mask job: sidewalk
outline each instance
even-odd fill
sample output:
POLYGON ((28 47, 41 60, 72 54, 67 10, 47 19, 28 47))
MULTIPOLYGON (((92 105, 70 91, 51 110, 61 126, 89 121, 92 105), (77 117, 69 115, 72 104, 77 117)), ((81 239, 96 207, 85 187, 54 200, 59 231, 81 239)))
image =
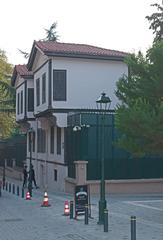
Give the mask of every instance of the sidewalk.
MULTIPOLYGON (((0 199, 1 206, 0 221, 1 226, 0 231, 1 240, 46 240, 44 239, 53 240, 98 240, 102 239, 119 240, 130 240, 130 215, 137 215, 137 239, 142 240, 148 240, 152 239, 161 240, 163 239, 163 218, 162 214, 163 208, 163 200, 162 196, 149 196, 137 197, 131 196, 126 197, 120 196, 107 196, 107 199, 109 211, 109 232, 104 234, 103 226, 97 224, 98 218, 98 204, 99 196, 94 196, 91 198, 92 208, 92 215, 93 219, 89 219, 89 225, 85 225, 83 216, 76 220, 63 216, 64 206, 64 200, 73 200, 73 195, 61 193, 48 193, 50 206, 52 207, 42 208, 41 205, 43 201, 44 192, 40 189, 33 189, 33 196, 31 202, 24 199, 5 190, 2 191, 2 196, 0 199), (149 200, 149 198, 156 204, 157 202, 157 207, 148 205, 144 202, 149 200), (141 208, 143 204, 149 208, 141 208), (141 205, 138 200, 144 201, 141 205)), ((22 182, 13 180, 13 182, 22 186, 22 182)))

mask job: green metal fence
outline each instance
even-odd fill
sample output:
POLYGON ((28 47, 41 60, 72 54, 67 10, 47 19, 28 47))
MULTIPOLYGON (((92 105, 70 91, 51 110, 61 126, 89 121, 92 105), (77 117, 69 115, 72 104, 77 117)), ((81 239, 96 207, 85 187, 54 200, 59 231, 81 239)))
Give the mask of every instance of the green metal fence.
POLYGON ((14 158, 16 161, 16 166, 21 167, 23 167, 24 163, 24 162, 26 159, 26 137, 25 135, 21 135, 19 134, 5 140, 5 146, 0 151, 0 165, 4 165, 3 164, 4 159, 7 159, 7 162, 8 166, 12 167, 13 161, 14 158))
MULTIPOLYGON (((94 113, 78 113, 80 114, 75 114, 68 117, 67 139, 66 140, 67 144, 66 148, 67 150, 68 176, 74 178, 75 178, 75 170, 74 161, 79 160, 84 160, 88 161, 87 170, 87 180, 95 180, 100 179, 100 175, 101 171, 100 168, 101 156, 100 152, 101 146, 100 136, 102 124, 101 123, 101 119, 102 115, 94 113), (73 131, 75 125, 79 127, 78 131, 73 131)), ((147 156, 143 158, 139 159, 132 158, 130 154, 123 150, 116 147, 115 142, 118 136, 117 131, 114 126, 114 114, 106 114, 105 117, 104 129, 105 139, 105 179, 129 179, 152 178, 159 178, 163 177, 163 158, 159 157, 147 156)))

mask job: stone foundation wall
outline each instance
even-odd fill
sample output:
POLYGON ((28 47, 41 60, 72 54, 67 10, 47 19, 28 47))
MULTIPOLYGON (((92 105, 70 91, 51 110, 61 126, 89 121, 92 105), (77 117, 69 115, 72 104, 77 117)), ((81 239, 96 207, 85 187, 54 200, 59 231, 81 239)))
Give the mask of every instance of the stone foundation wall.
MULTIPOLYGON (((121 194, 143 194, 148 193, 153 194, 157 193, 158 195, 159 193, 162 194, 163 192, 163 179, 138 179, 140 180, 134 179, 136 180, 106 180, 105 183, 105 188, 106 194, 110 193, 121 194)), ((86 181, 85 184, 89 185, 90 193, 93 194, 100 194, 100 181, 86 181)), ((74 193, 74 191, 75 185, 79 185, 75 179, 67 178, 65 180, 65 191, 70 193, 74 193)))

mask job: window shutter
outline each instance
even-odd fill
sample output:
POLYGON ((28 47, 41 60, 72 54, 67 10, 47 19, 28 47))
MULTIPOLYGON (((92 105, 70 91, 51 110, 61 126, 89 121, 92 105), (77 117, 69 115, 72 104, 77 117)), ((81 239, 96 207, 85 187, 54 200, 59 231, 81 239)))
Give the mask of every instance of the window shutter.
POLYGON ((45 72, 42 76, 42 104, 46 102, 46 74, 45 72))
POLYGON ((53 70, 53 100, 56 101, 66 101, 66 70, 53 70))
POLYGON ((19 116, 20 110, 19 112, 20 108, 20 93, 18 93, 17 96, 17 113, 19 116))
POLYGON ((40 81, 39 77, 36 81, 36 105, 39 106, 40 104, 40 81))
POLYGON ((57 127, 57 154, 60 155, 61 153, 61 128, 57 127))
POLYGON ((50 130, 50 153, 54 153, 54 126, 52 126, 50 130))
POLYGON ((33 112, 34 110, 34 89, 32 88, 28 88, 28 112, 33 112))
POLYGON ((21 115, 23 112, 23 91, 21 91, 21 115))

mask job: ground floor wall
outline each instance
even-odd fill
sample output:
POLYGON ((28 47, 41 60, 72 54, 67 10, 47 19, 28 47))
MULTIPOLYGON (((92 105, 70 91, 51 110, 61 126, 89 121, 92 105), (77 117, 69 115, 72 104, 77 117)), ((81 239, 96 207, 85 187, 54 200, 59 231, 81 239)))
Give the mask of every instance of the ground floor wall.
MULTIPOLYGON (((124 179, 118 180, 105 180, 105 190, 106 194, 112 193, 121 194, 127 194, 142 193, 146 194, 147 193, 153 193, 151 194, 158 193, 163 193, 163 178, 159 178, 161 179, 134 179, 122 180, 124 179)), ((99 180, 88 180, 87 177, 87 166, 88 162, 86 161, 77 161, 76 160, 75 165, 76 179, 67 177, 65 180, 65 191, 67 192, 74 193, 76 184, 77 185, 88 185, 88 188, 90 192, 90 194, 99 194, 100 196, 100 191, 101 181, 99 180)))
MULTIPOLYGON (((64 192, 65 190, 65 179, 67 175, 67 166, 63 164, 55 162, 43 160, 44 159, 36 159, 32 158, 32 164, 34 167, 36 178, 37 185, 41 188, 46 189, 48 189, 52 191, 57 191, 64 192)), ((30 164, 30 160, 28 157, 27 161, 28 169, 29 169, 30 164)))

